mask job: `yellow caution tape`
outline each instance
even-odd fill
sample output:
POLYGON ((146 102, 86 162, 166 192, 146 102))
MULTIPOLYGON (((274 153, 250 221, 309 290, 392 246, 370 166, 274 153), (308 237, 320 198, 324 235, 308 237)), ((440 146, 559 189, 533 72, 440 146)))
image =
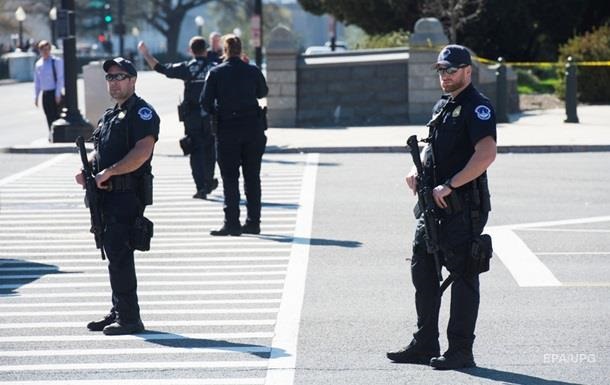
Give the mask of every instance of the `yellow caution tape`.
MULTIPOLYGON (((504 64, 508 66, 519 67, 553 67, 564 66, 568 63, 564 62, 504 62, 504 64)), ((573 61, 572 63, 578 66, 610 66, 610 61, 573 61)), ((475 57, 475 59, 484 64, 498 64, 498 61, 479 57, 475 57)))
POLYGON ((610 66, 610 61, 585 61, 581 62, 577 62, 575 63, 579 66, 610 66))

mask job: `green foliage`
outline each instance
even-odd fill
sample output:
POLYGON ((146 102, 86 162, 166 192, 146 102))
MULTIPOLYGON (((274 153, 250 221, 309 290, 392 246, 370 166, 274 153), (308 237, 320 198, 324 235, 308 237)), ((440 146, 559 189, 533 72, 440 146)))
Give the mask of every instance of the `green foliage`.
MULTIPOLYGON (((610 22, 610 0, 481 0, 475 8, 476 0, 469 4, 472 9, 462 13, 463 23, 458 19, 457 43, 470 47, 482 57, 493 59, 501 56, 510 61, 557 61, 557 48, 575 34, 582 33, 594 26, 599 26, 610 22), (479 5, 483 7, 477 18, 469 18, 479 5)), ((298 0, 305 10, 319 15, 328 14, 347 24, 359 26, 369 34, 383 34, 401 30, 412 31, 416 21, 423 16, 424 4, 428 10, 426 16, 440 17, 448 28, 449 19, 438 14, 430 14, 430 9, 440 6, 446 9, 451 6, 457 6, 461 1, 431 0, 422 1, 410 0, 298 0)), ((451 16, 458 15, 454 11, 451 16)))
POLYGON ((349 45, 355 49, 366 49, 383 48, 402 47, 406 47, 408 43, 409 37, 409 33, 401 30, 401 31, 386 33, 388 34, 374 35, 366 35, 353 44, 349 45))
POLYGON ((301 5, 306 11, 319 15, 327 13, 333 16, 338 20, 347 24, 352 24, 360 27, 369 34, 383 34, 395 31, 404 30, 411 30, 414 24, 421 15, 420 1, 410 0, 298 0, 301 5))
POLYGON ((555 93, 560 81, 555 71, 538 67, 533 67, 529 69, 516 69, 518 88, 518 93, 523 94, 555 93))
MULTIPOLYGON (((605 25, 579 36, 573 38, 559 48, 559 54, 561 62, 566 62, 570 55, 576 62, 581 61, 610 61, 610 25, 605 25)), ((579 66, 577 74, 578 100, 582 102, 591 103, 606 103, 610 102, 610 66, 579 66)), ((563 84, 565 81, 565 76, 561 70, 562 80, 563 84)))

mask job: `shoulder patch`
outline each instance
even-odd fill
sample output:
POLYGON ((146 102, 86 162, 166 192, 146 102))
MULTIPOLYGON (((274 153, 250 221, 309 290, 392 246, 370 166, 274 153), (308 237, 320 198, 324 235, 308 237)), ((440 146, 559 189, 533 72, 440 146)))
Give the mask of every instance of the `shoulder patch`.
POLYGON ((147 121, 152 119, 153 115, 153 113, 151 109, 147 107, 142 107, 138 110, 138 114, 140 118, 141 119, 147 121))
POLYGON ((491 112, 490 108, 484 105, 478 105, 474 110, 479 120, 483 120, 485 121, 490 119, 491 117, 491 112))

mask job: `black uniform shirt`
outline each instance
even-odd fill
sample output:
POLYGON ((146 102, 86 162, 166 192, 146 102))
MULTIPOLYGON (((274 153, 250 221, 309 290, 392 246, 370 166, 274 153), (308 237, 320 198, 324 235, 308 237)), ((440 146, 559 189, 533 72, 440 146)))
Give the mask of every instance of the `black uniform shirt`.
MULTIPOLYGON (((120 161, 134 147, 136 142, 150 135, 158 140, 160 120, 154 109, 141 98, 134 94, 120 107, 116 104, 114 108, 107 109, 93 134, 94 144, 97 154, 93 169, 98 172, 120 161)), ((150 170, 151 157, 134 173, 139 174, 150 170)))
POLYGON ((183 62, 166 64, 163 65, 159 63, 155 65, 154 70, 165 75, 169 78, 180 79, 184 81, 184 101, 194 106, 198 105, 208 71, 215 66, 214 62, 209 61, 204 57, 197 57, 191 60, 183 62))
POLYGON ((255 66, 243 62, 240 58, 233 57, 210 70, 207 78, 202 97, 202 103, 204 110, 210 113, 215 113, 215 100, 220 118, 226 115, 236 112, 239 113, 248 113, 258 109, 258 103, 257 99, 265 97, 269 91, 264 77, 261 71, 255 66))
POLYGON ((463 169, 474 153, 474 148, 478 141, 488 136, 496 140, 496 122, 494 110, 489 100, 471 84, 454 98, 447 96, 438 101, 434 108, 434 115, 446 106, 437 129, 431 132, 433 140, 432 145, 434 156, 436 184, 442 183, 463 169))
POLYGON ((208 49, 206 58, 207 56, 208 61, 219 64, 220 63, 222 62, 222 50, 220 53, 212 50, 209 50, 208 49))

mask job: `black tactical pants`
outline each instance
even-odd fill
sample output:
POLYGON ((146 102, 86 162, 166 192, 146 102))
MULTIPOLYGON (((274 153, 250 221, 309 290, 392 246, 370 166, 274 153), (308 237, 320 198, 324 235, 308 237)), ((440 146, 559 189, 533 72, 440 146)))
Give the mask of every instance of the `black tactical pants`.
MULTIPOLYGON (((451 287, 450 317, 447 329, 447 334, 450 350, 465 349, 471 349, 475 338, 474 332, 477 318, 480 298, 479 289, 479 275, 465 276, 464 272, 466 260, 470 253, 472 238, 472 222, 469 210, 467 206, 463 211, 443 219, 440 230, 441 254, 440 261, 449 271, 458 274, 451 287)), ((437 278, 433 256, 427 253, 424 237, 425 229, 422 216, 417 220, 411 268, 412 280, 416 290, 415 297, 418 330, 414 334, 417 346, 425 350, 438 351, 439 344, 438 340, 439 334, 438 322, 440 305, 440 283, 437 278)), ((480 235, 488 217, 488 213, 482 213, 476 233, 480 235)))
POLYGON ((134 259, 134 250, 129 243, 129 235, 130 229, 135 219, 140 214, 141 206, 134 192, 112 192, 103 194, 103 213, 105 224, 103 245, 108 261, 108 266, 112 295, 112 310, 117 316, 117 320, 124 323, 134 323, 140 320, 140 313, 137 294, 137 283, 134 259))
POLYGON ((240 226, 240 211, 239 207, 240 197, 239 185, 240 165, 242 168, 244 179, 244 191, 246 196, 247 216, 247 222, 260 224, 261 208, 261 188, 260 173, 262 158, 265 148, 267 139, 257 118, 247 121, 220 124, 217 136, 217 143, 218 161, 223 181, 225 224, 230 227, 240 226))
POLYGON ((216 159, 216 151, 214 137, 211 131, 210 120, 207 116, 202 118, 199 109, 190 113, 184 118, 185 132, 191 139, 193 147, 190 157, 190 163, 193 179, 196 185, 197 191, 203 190, 206 191, 211 188, 214 174, 216 159))

